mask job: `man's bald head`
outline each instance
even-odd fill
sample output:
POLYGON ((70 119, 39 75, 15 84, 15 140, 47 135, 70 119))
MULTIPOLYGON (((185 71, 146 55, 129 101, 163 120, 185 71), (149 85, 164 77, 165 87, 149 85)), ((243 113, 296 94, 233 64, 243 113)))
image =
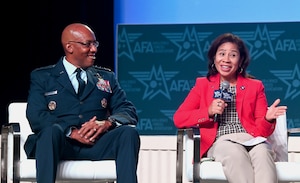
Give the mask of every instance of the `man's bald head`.
POLYGON ((87 34, 94 34, 94 33, 91 29, 91 28, 84 24, 80 23, 75 23, 68 25, 63 31, 61 37, 61 41, 62 45, 65 45, 67 43, 71 40, 76 40, 81 39, 87 34))
POLYGON ((62 46, 64 50, 66 60, 77 67, 84 68, 90 67, 90 66, 94 64, 94 60, 96 59, 97 48, 99 44, 96 40, 96 37, 92 29, 88 26, 84 24, 80 23, 72 23, 64 28, 64 29, 61 36, 61 40, 62 46))

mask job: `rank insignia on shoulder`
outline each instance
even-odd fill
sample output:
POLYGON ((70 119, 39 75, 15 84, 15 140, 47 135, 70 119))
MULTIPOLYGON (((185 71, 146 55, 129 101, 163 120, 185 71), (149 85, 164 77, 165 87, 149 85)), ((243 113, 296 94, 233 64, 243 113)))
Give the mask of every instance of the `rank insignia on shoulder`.
POLYGON ((104 67, 95 65, 94 67, 97 69, 99 69, 111 72, 111 69, 104 67))

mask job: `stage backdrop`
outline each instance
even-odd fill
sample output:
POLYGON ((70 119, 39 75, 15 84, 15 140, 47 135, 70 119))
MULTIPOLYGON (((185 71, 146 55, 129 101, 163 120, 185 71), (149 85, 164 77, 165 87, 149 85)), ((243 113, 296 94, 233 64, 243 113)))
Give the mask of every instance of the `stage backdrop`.
POLYGON ((139 118, 138 131, 144 135, 150 134, 171 135, 177 134, 172 119, 175 111, 184 99, 189 91, 194 85, 196 77, 205 76, 207 72, 207 52, 212 41, 219 35, 226 32, 231 32, 241 37, 246 43, 251 55, 251 62, 248 68, 248 72, 264 82, 269 105, 277 98, 281 99, 281 104, 288 106, 287 116, 288 120, 288 128, 296 127, 300 127, 300 22, 286 22, 284 23, 254 23, 198 24, 123 25, 118 25, 117 36, 117 54, 116 73, 121 86, 126 92, 128 97, 137 107, 139 118))

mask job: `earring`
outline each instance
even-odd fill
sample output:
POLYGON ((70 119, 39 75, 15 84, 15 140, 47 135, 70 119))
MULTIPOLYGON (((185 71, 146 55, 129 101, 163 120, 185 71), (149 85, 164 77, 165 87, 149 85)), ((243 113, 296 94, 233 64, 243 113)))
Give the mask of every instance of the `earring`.
POLYGON ((215 66, 215 64, 212 64, 211 67, 213 70, 215 66))
POLYGON ((243 71, 243 68, 241 66, 240 71, 240 75, 243 71))

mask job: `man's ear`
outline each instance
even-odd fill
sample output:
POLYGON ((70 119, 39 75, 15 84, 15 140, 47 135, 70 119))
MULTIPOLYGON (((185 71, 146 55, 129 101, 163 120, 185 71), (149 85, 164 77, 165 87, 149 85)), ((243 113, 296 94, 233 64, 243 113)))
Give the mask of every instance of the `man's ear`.
POLYGON ((65 51, 69 53, 73 53, 73 48, 72 44, 68 43, 65 45, 65 51))

